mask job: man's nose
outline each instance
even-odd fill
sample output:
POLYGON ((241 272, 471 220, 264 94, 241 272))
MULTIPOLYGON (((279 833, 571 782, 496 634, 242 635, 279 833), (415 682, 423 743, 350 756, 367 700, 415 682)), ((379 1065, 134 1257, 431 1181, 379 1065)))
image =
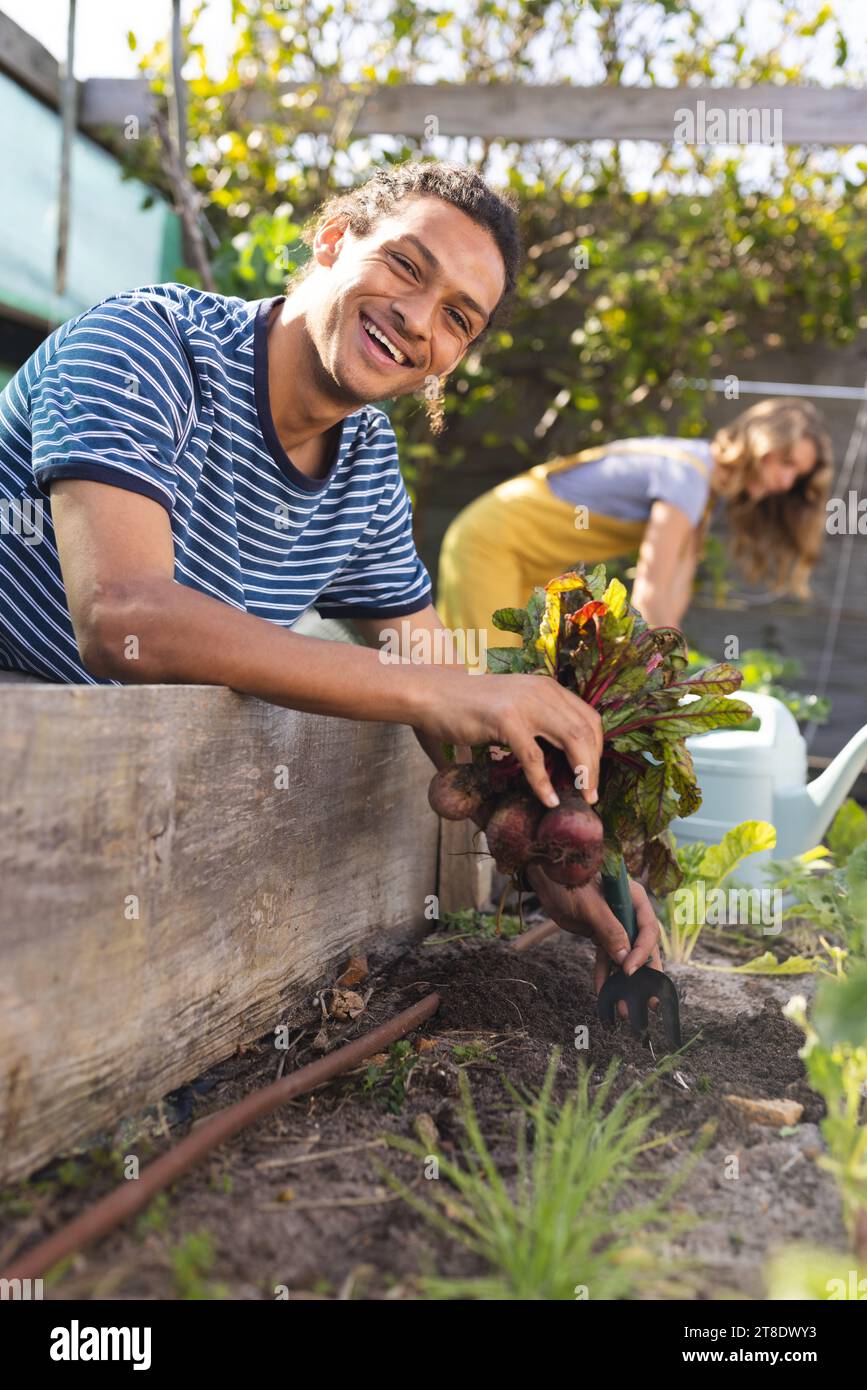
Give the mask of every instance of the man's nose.
POLYGON ((418 350, 426 344, 429 339, 434 308, 432 297, 422 294, 395 301, 392 306, 397 322, 409 345, 413 348, 415 355, 419 355, 418 350))

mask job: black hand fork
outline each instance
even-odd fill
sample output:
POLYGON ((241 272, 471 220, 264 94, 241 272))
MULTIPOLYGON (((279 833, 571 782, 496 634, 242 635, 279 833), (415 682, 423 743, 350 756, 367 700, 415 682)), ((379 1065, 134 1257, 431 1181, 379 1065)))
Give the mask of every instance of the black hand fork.
MULTIPOLYGON (((660 1001, 660 1012, 666 1039, 671 1048, 679 1048, 682 1044, 677 990, 668 976, 645 964, 629 977, 620 969, 610 975, 599 994, 597 1005, 598 1016, 604 1022, 615 1022, 617 1002, 626 1001, 630 1025, 642 1037, 648 1032, 648 1008, 650 998, 657 997, 660 1001)), ((638 927, 630 893, 626 867, 622 857, 618 875, 602 874, 602 891, 607 903, 624 927, 631 946, 636 941, 638 927)))

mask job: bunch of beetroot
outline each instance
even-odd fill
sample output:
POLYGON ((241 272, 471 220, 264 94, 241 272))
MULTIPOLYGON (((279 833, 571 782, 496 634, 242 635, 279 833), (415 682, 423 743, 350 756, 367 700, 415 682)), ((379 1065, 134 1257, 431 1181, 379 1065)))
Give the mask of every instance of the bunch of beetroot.
POLYGON ((500 871, 512 877, 531 863, 541 863, 552 881, 573 887, 588 883, 602 866, 604 826, 596 812, 573 789, 564 758, 563 767, 551 776, 561 798, 560 806, 549 810, 540 803, 530 788, 516 760, 506 767, 494 761, 489 768, 478 762, 453 765, 439 772, 431 782, 428 800, 438 815, 454 820, 473 819, 484 823, 488 847, 500 871))
POLYGON ((688 655, 683 635, 674 628, 650 628, 628 602, 624 586, 600 565, 590 572, 572 571, 535 590, 526 609, 500 609, 492 616, 495 627, 520 635, 522 644, 488 650, 488 671, 495 673, 545 672, 595 707, 602 717, 604 737, 597 809, 591 808, 576 789, 580 784, 561 751, 542 742, 548 773, 562 803, 548 811, 531 791, 517 757, 508 750, 477 746, 469 764, 453 764, 435 775, 428 794, 434 811, 449 820, 473 819, 484 827, 489 849, 501 872, 512 877, 529 864, 538 862, 553 881, 568 886, 586 885, 599 870, 617 876, 624 858, 629 870, 660 896, 676 887, 681 878, 667 829, 672 818, 691 814, 702 802, 685 740, 689 735, 749 720, 753 711, 745 703, 725 698, 741 684, 741 674, 724 663, 687 675, 688 655))

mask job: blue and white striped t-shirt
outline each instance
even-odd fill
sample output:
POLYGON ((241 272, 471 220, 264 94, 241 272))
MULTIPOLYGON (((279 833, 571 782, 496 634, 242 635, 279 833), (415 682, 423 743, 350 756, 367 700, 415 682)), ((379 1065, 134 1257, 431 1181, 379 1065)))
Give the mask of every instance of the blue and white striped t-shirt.
POLYGON ((431 582, 413 544, 410 502, 399 469, 395 436, 385 413, 368 405, 342 420, 326 478, 313 479, 296 469, 279 443, 268 402, 267 323, 277 298, 250 302, 169 283, 118 294, 58 327, 15 375, 0 396, 0 665, 57 681, 100 683, 83 668, 69 617, 48 500, 52 479, 89 478, 145 494, 170 513, 175 555, 174 578, 239 609, 290 628, 312 606, 324 617, 395 616, 416 612, 431 603, 431 582))

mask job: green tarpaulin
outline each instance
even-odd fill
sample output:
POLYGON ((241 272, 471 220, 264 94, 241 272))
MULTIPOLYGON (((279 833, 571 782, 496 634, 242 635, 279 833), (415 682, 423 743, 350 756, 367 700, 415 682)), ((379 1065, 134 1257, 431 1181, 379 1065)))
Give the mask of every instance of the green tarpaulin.
POLYGON ((147 210, 141 207, 149 191, 141 182, 123 179, 120 165, 108 152, 80 133, 75 137, 72 161, 72 193, 66 293, 58 299, 53 289, 57 234, 61 124, 59 115, 5 76, 0 74, 0 128, 4 133, 0 170, 0 203, 3 231, 0 241, 0 314, 16 311, 54 326, 115 291, 173 278, 182 260, 179 220, 159 197, 147 210))

